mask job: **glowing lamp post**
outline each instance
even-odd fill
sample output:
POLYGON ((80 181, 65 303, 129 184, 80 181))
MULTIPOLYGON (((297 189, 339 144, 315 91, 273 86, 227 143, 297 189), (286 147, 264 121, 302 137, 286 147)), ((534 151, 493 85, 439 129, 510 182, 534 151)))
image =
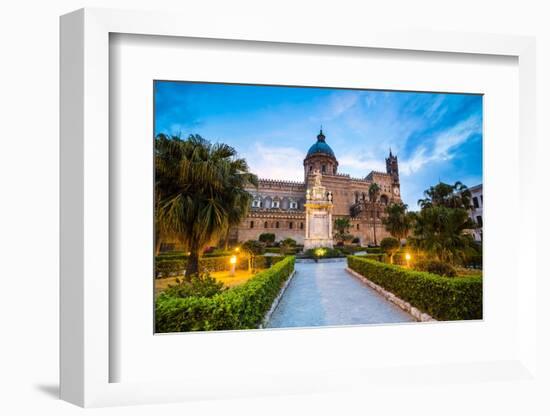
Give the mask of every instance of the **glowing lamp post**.
POLYGON ((326 252, 326 250, 322 248, 319 248, 315 250, 316 261, 320 258, 324 256, 326 252))
POLYGON ((233 276, 235 275, 235 270, 237 259, 238 258, 234 255, 233 254, 230 258, 230 264, 231 268, 230 271, 230 275, 233 276))
POLYGON ((411 267, 410 266, 411 255, 408 253, 405 254, 406 264, 407 268, 411 267))

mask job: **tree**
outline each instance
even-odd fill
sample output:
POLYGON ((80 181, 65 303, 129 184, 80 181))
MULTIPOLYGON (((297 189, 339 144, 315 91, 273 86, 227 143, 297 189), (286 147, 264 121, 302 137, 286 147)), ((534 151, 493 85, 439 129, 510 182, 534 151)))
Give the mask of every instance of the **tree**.
POLYGON ((294 251, 294 247, 296 247, 296 240, 295 240, 291 238, 285 238, 279 245, 279 246, 281 250, 281 254, 285 255, 288 254, 292 253, 294 251))
POLYGON ((428 190, 424 191, 425 198, 417 201, 421 208, 428 208, 432 206, 443 206, 449 208, 454 208, 471 209, 471 193, 465 185, 458 181, 453 185, 440 182, 436 186, 431 186, 428 190))
POLYGON ((258 238, 260 242, 267 244, 273 244, 275 241, 276 236, 272 233, 261 233, 258 238))
POLYGON ((158 240, 165 238, 177 238, 190 253, 186 268, 186 278, 199 273, 199 260, 203 250, 211 242, 225 235, 229 227, 238 225, 247 214, 251 201, 251 195, 245 188, 258 185, 257 177, 249 172, 246 160, 237 157, 236 149, 222 143, 213 144, 197 135, 191 135, 185 141, 176 136, 170 137, 160 133, 155 139, 155 200, 156 204, 155 219, 158 240))
POLYGON ((440 261, 455 263, 461 261, 474 250, 474 239, 465 231, 476 227, 475 224, 470 218, 467 210, 460 208, 450 208, 443 206, 429 206, 421 210, 417 215, 414 230, 414 238, 409 240, 412 246, 425 252, 440 261))
POLYGON ((381 191, 381 189, 378 184, 374 183, 369 186, 368 192, 369 198, 369 199, 372 204, 373 208, 373 226, 374 240, 374 244, 377 245, 376 228, 376 222, 378 211, 377 213, 376 203, 379 195, 381 191))
POLYGON ((281 254, 285 255, 293 251, 293 250, 296 245, 297 244, 295 240, 291 238, 286 238, 280 242, 280 250, 281 254))
POLYGON ((264 246, 259 242, 255 240, 249 240, 241 245, 241 251, 247 255, 248 259, 248 271, 250 272, 256 269, 255 265, 256 263, 255 261, 256 257, 264 253, 264 246))
POLYGON ((380 245, 381 250, 385 252, 388 256, 390 260, 390 263, 393 264, 393 257, 400 247, 400 242, 395 238, 391 237, 387 237, 383 239, 382 238, 380 245))
POLYGON ((336 231, 334 236, 339 242, 343 242, 348 241, 353 239, 353 236, 348 232, 351 225, 348 218, 339 218, 334 221, 334 227, 336 231))
POLYGON ((394 237, 400 241, 407 237, 414 223, 414 213, 407 213, 407 205, 402 203, 393 203, 386 207, 385 211, 387 215, 382 219, 382 223, 384 224, 387 231, 394 237))

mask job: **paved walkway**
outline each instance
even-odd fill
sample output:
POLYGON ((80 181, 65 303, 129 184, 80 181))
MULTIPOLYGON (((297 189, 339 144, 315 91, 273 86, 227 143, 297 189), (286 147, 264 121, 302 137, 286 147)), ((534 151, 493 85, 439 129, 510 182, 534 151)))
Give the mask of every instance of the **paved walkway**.
POLYGON ((346 261, 325 263, 296 263, 296 274, 288 286, 277 308, 274 312, 268 324, 272 328, 321 326, 330 325, 349 325, 406 322, 415 321, 412 317, 385 299, 375 291, 350 274, 345 271, 346 261))

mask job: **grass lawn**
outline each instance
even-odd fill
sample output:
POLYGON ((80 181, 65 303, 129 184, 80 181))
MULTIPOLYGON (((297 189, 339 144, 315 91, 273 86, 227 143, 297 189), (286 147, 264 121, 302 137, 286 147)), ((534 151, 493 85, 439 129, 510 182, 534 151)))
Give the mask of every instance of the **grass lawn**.
MULTIPOLYGON (((231 276, 229 271, 213 272, 212 271, 211 276, 217 280, 223 282, 226 287, 232 287, 237 286, 244 283, 250 279, 256 273, 250 273, 246 270, 236 270, 235 275, 231 276)), ((168 288, 171 285, 175 285, 177 277, 171 277, 167 278, 155 279, 155 294, 157 294, 168 288)), ((183 280, 183 275, 178 278, 183 280)), ((258 270, 258 272, 262 270, 258 270)))

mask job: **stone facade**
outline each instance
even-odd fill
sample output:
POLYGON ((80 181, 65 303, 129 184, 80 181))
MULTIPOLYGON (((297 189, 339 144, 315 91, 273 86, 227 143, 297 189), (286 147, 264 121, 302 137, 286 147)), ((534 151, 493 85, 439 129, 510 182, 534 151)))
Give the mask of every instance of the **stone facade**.
POLYGON ((470 216, 473 221, 477 224, 479 228, 472 230, 472 235, 477 242, 481 242, 483 238, 483 188, 481 184, 476 186, 469 188, 472 196, 472 207, 470 211, 470 216))
POLYGON ((351 225, 349 232, 365 245, 375 243, 374 226, 376 226, 376 242, 389 235, 382 223, 385 208, 388 204, 401 202, 398 166, 398 159, 391 152, 386 160, 386 172, 371 172, 363 178, 354 178, 338 172, 338 162, 334 153, 325 140, 322 130, 317 137, 317 142, 312 145, 304 160, 304 182, 296 182, 265 179, 260 179, 258 188, 250 188, 253 199, 249 213, 239 226, 230 231, 230 240, 242 242, 252 239, 256 240, 263 233, 274 233, 277 241, 290 237, 300 244, 304 243, 306 223, 306 190, 312 186, 315 180, 316 171, 320 171, 320 180, 323 187, 332 194, 332 221, 338 218, 349 218, 351 225), (380 187, 380 194, 374 202, 370 200, 368 190, 374 182, 380 187))

